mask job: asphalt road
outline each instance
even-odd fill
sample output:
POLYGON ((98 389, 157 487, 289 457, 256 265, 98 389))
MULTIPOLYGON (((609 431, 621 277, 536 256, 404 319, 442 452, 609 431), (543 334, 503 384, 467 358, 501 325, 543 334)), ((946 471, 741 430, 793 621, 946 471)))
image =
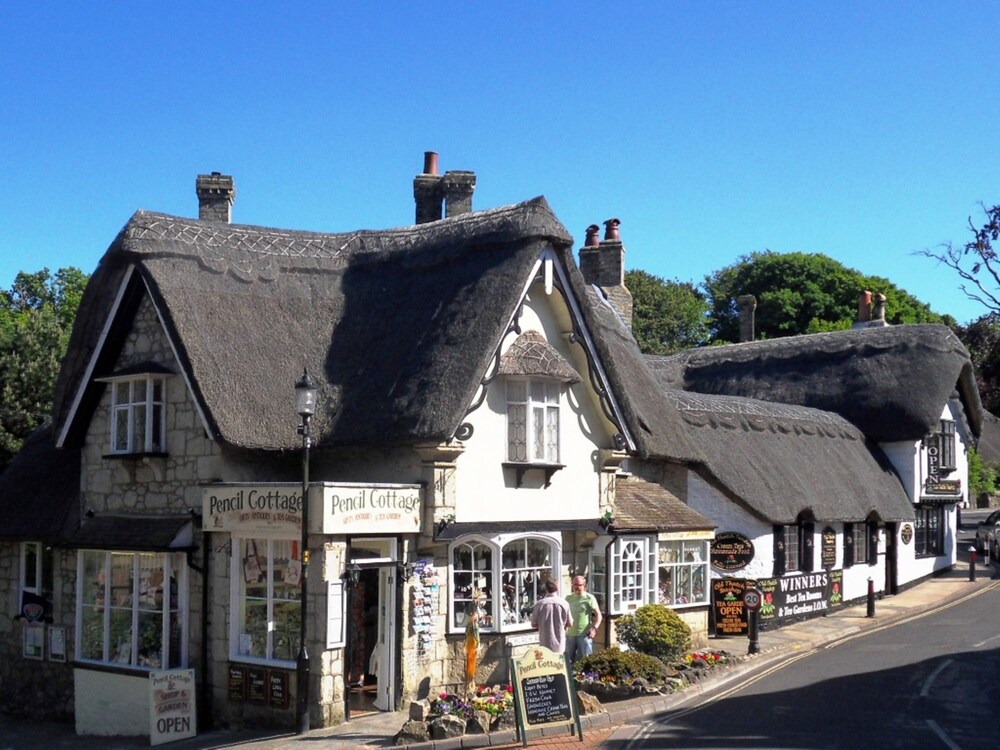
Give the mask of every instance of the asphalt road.
POLYGON ((999 581, 968 600, 913 617, 905 621, 836 642, 809 653, 796 655, 742 682, 705 695, 699 704, 655 716, 624 746, 623 750, 648 750, 654 748, 879 748, 942 748, 950 750, 995 750, 1000 744, 1000 585, 999 581))

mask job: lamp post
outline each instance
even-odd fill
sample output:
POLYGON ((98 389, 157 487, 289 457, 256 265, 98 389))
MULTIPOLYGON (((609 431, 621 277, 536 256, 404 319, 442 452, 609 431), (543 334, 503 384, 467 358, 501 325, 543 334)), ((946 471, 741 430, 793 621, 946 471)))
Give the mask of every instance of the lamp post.
POLYGON ((310 421, 315 412, 318 386, 305 368, 302 377, 295 385, 296 409, 302 421, 297 430, 302 437, 303 452, 302 465, 303 476, 302 484, 301 540, 300 613, 300 647, 296 661, 297 683, 297 734, 303 734, 309 731, 309 706, 310 664, 306 646, 307 636, 307 584, 309 557, 308 543, 309 523, 309 512, 308 493, 309 485, 310 421))

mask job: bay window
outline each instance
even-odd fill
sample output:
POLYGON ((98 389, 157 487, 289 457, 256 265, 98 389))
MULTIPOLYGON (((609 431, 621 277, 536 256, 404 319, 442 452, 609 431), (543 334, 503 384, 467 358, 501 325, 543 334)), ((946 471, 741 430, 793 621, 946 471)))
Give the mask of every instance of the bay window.
POLYGON ((475 609, 478 613, 480 631, 507 632, 528 629, 531 611, 537 599, 544 595, 543 584, 547 578, 559 579, 560 541, 553 535, 499 535, 488 539, 472 538, 457 540, 450 549, 452 602, 449 628, 451 632, 459 632, 465 629, 468 615, 475 609))
POLYGON ((81 550, 78 557, 76 651, 79 660, 123 668, 164 669, 185 666, 187 661, 187 568, 182 554, 81 550))
POLYGON ((299 540, 275 538, 234 538, 233 547, 240 552, 233 555, 232 577, 235 582, 230 655, 234 660, 294 662, 299 650, 301 614, 301 560, 299 554, 299 540))

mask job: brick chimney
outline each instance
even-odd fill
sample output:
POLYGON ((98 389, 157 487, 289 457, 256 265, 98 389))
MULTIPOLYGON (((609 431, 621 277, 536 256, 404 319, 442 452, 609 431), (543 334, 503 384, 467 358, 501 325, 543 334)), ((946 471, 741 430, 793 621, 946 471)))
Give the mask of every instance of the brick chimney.
POLYGON ((198 175, 196 179, 196 192, 199 203, 199 220, 231 223, 231 210, 236 194, 233 178, 227 175, 223 175, 217 172, 205 175, 198 175))
POLYGON ((414 178, 413 188, 416 209, 415 224, 421 224, 442 219, 442 206, 443 196, 441 182, 442 178, 438 174, 438 153, 431 151, 424 153, 424 164, 423 173, 414 178))
POLYGON ((741 295, 737 298, 737 302, 739 313, 739 340, 741 343, 754 341, 755 337, 755 311, 757 303, 755 295, 741 295))
POLYGON ((442 189, 445 205, 445 214, 447 218, 472 212, 472 197, 476 182, 475 173, 470 171, 447 171, 442 179, 442 189))
POLYGON ((442 176, 438 175, 438 156, 436 152, 429 151, 424 154, 424 172, 414 178, 414 195, 416 211, 415 222, 421 224, 442 219, 442 204, 444 204, 444 217, 452 217, 472 212, 472 197, 476 182, 475 173, 470 171, 448 171, 442 176))
POLYGON ((619 235, 620 220, 614 218, 604 222, 606 228, 604 241, 597 242, 598 226, 594 225, 588 226, 585 246, 579 252, 579 263, 585 282, 601 287, 606 295, 625 322, 631 329, 633 306, 632 295, 625 285, 624 274, 624 261, 625 251, 619 235))

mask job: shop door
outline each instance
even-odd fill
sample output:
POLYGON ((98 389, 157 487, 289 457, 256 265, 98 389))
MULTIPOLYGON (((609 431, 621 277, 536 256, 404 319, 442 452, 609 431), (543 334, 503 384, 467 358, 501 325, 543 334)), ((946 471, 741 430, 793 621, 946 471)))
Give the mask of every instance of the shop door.
POLYGON ((376 645, 373 655, 375 662, 371 666, 376 678, 377 687, 373 706, 380 711, 395 711, 394 673, 396 648, 395 637, 396 633, 395 620, 396 603, 395 566, 382 568, 378 570, 379 584, 379 594, 378 615, 376 631, 376 645))
POLYGON ((360 573, 357 583, 350 592, 351 601, 348 628, 350 643, 348 674, 349 691, 348 702, 349 716, 356 716, 373 711, 394 711, 396 707, 396 683, 398 651, 397 638, 396 546, 394 539, 359 539, 352 542, 351 561, 359 565, 360 573))

